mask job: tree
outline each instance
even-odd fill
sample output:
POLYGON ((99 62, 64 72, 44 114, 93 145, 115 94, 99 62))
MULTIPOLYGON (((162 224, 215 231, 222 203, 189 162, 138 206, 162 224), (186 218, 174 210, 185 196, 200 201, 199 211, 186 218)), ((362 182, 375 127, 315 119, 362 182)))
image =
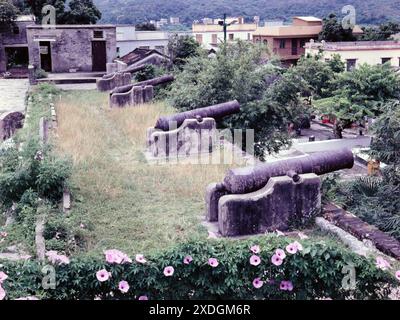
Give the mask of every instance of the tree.
POLYGON ((170 103, 180 110, 190 110, 237 99, 241 105, 241 113, 225 119, 219 123, 219 127, 233 129, 255 129, 255 153, 263 159, 264 152, 276 152, 285 145, 289 144, 289 137, 287 131, 288 124, 294 121, 303 111, 301 101, 298 94, 298 81, 293 82, 281 80, 282 70, 270 62, 265 63, 266 59, 265 47, 241 41, 231 44, 221 45, 214 58, 208 56, 206 52, 200 52, 198 56, 193 56, 187 59, 186 63, 176 77, 176 81, 172 84, 169 99, 170 103), (293 84, 294 86, 290 101, 286 100, 289 95, 286 90, 293 84))
POLYGON ((10 2, 7 0, 0 0, 0 30, 2 30, 11 26, 13 22, 16 18, 19 12, 17 8, 10 2))
POLYGON ((378 27, 364 27, 363 29, 364 33, 360 38, 360 40, 365 41, 378 41, 387 40, 393 35, 400 32, 400 26, 398 23, 394 22, 388 22, 384 24, 382 24, 378 27))
POLYGON ((41 23, 43 17, 42 10, 44 6, 48 5, 52 5, 56 10, 56 24, 65 24, 65 6, 66 0, 28 0, 28 4, 30 8, 33 15, 37 18, 37 23, 41 23))
POLYGON ((388 164, 400 165, 400 101, 394 101, 386 104, 384 107, 385 112, 379 117, 373 127, 374 138, 371 145, 371 150, 370 154, 377 159, 388 164))
POLYGON ((340 74, 332 83, 332 96, 314 102, 315 106, 324 113, 331 114, 344 121, 346 125, 358 121, 363 121, 365 116, 374 117, 381 115, 384 110, 383 105, 390 100, 399 98, 400 90, 400 80, 398 75, 388 64, 380 65, 373 65, 363 64, 352 71, 340 74))
POLYGON ((179 36, 178 34, 174 34, 169 38, 168 48, 171 59, 174 65, 178 66, 182 66, 188 58, 195 56, 199 54, 200 46, 193 37, 187 36, 179 36))
POLYGON ((92 0, 72 0, 69 4, 70 10, 65 13, 64 22, 70 24, 96 24, 98 20, 100 20, 102 15, 101 13, 94 4, 92 0))
POLYGON ((147 22, 143 23, 141 23, 136 25, 135 27, 137 31, 156 31, 157 29, 155 25, 151 23, 147 22))
POLYGON ((319 35, 319 41, 324 40, 329 42, 350 41, 355 41, 356 37, 353 34, 353 29, 344 29, 337 19, 335 14, 331 13, 328 17, 323 19, 323 28, 319 35))

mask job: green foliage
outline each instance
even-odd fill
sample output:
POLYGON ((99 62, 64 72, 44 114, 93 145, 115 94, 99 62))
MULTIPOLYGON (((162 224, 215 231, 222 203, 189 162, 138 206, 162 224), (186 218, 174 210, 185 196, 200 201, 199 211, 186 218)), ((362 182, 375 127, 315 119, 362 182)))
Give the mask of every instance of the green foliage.
POLYGON ((157 29, 155 25, 151 23, 146 22, 144 23, 136 24, 135 29, 138 31, 156 31, 157 29))
POLYGON ((66 24, 95 24, 100 19, 102 15, 98 8, 94 5, 93 0, 73 0, 69 2, 69 10, 65 13, 64 22, 66 24))
POLYGON ((94 24, 100 19, 102 15, 93 2, 93 0, 74 0, 70 1, 62 0, 31 0, 29 4, 31 11, 40 22, 43 18, 42 9, 45 5, 53 5, 56 9, 56 24, 94 24))
POLYGON ((200 46, 193 37, 189 36, 180 36, 178 34, 172 35, 169 40, 168 47, 169 53, 171 58, 174 65, 180 67, 184 64, 188 58, 199 55, 200 46))
POLYGON ((17 16, 19 12, 18 8, 13 5, 10 1, 6 0, 0 0, 0 31, 4 30, 3 29, 3 28, 7 28, 10 26, 17 16))
POLYGON ((340 74, 332 83, 332 96, 314 102, 314 104, 321 112, 333 115, 342 120, 347 124, 357 121, 361 121, 365 116, 374 117, 379 116, 384 110, 383 105, 388 101, 399 97, 400 80, 398 74, 388 65, 371 65, 363 64, 352 71, 340 74))
POLYGON ((324 40, 329 42, 350 41, 355 41, 356 39, 353 34, 352 29, 343 29, 342 24, 339 20, 338 22, 337 16, 332 12, 328 17, 323 19, 323 29, 319 35, 319 41, 324 40))
POLYGON ((275 152, 289 143, 287 132, 287 124, 293 121, 302 113, 301 102, 298 94, 299 88, 298 81, 293 82, 289 72, 281 78, 281 69, 272 63, 267 61, 266 48, 246 42, 239 41, 233 44, 222 45, 215 57, 208 57, 206 53, 189 58, 183 68, 176 76, 176 81, 172 84, 169 99, 172 105, 178 109, 184 111, 204 107, 237 99, 241 105, 241 113, 224 119, 220 124, 221 128, 238 129, 255 129, 255 137, 256 143, 255 148, 256 154, 262 158, 264 151, 275 152))
POLYGON ((360 40, 367 41, 382 41, 390 39, 393 35, 400 32, 400 26, 398 23, 390 21, 380 25, 377 27, 364 27, 363 30, 363 34, 360 38, 360 40))
MULTIPOLYGON (((96 5, 100 8, 104 16, 103 21, 116 23, 118 18, 118 23, 130 23, 130 24, 152 20, 157 20, 167 17, 180 17, 181 22, 190 27, 194 20, 198 20, 204 17, 219 18, 225 13, 229 16, 244 16, 247 21, 252 21, 254 16, 260 16, 262 20, 284 20, 288 23, 293 16, 307 16, 311 15, 319 17, 324 17, 333 12, 337 13, 338 17, 342 18, 345 15, 341 13, 342 6, 349 3, 339 0, 316 0, 312 1, 306 0, 217 0, 204 0, 200 1, 194 0, 178 0, 170 1, 146 0, 145 3, 141 0, 113 0, 113 9, 110 11, 110 4, 109 0, 95 0, 96 5)), ((355 0, 350 3, 357 9, 357 23, 362 24, 377 24, 391 18, 397 21, 399 16, 399 8, 397 2, 392 0, 382 0, 378 1, 366 0, 355 0)))
POLYGON ((329 196, 329 200, 339 203, 350 211, 358 216, 365 221, 376 226, 383 231, 388 233, 400 240, 400 171, 398 166, 389 166, 383 170, 383 177, 363 176, 353 181, 345 182, 339 182, 331 184, 329 190, 325 191, 325 195, 329 196))
POLYGON ((149 299, 221 299, 225 300, 236 299, 282 299, 286 300, 326 298, 339 299, 369 299, 386 298, 395 284, 395 279, 390 274, 376 268, 373 262, 341 248, 329 242, 303 241, 304 250, 294 255, 288 255, 281 266, 274 266, 271 262, 271 258, 277 248, 284 249, 291 241, 287 238, 269 236, 237 241, 222 240, 218 241, 194 241, 178 245, 174 249, 144 257, 149 261, 144 264, 133 262, 132 264, 112 265, 93 257, 74 258, 68 265, 56 266, 57 285, 55 290, 43 290, 40 285, 42 276, 38 262, 12 263, 4 263, 2 270, 10 276, 2 285, 7 293, 7 298, 16 298, 29 295, 36 295, 45 299, 93 299, 97 297, 103 299, 137 299, 145 294, 149 299), (343 267, 353 265, 357 276, 356 288, 352 290, 342 289, 343 267), (252 254, 249 247, 257 243, 261 248, 260 256, 262 263, 258 266, 250 265, 249 260, 252 254), (104 268, 112 274, 108 281, 100 282, 96 279, 96 272, 104 268), (280 281, 292 281, 294 287, 293 291, 283 291, 279 289, 280 281), (124 279, 130 286, 129 292, 123 295, 118 289, 118 283, 124 279), (166 266, 173 266, 175 271, 172 277, 164 276, 163 271, 166 266), (252 283, 255 278, 261 278, 265 284, 259 289, 254 288, 252 283), (208 265, 208 258, 217 258, 219 264, 215 269, 208 265), (192 256, 193 260, 188 266, 182 262, 186 255, 192 256))
POLYGON ((400 114, 399 101, 393 101, 384 106, 385 112, 379 117, 373 127, 374 138, 371 145, 371 150, 370 154, 377 159, 388 164, 400 164, 400 114))

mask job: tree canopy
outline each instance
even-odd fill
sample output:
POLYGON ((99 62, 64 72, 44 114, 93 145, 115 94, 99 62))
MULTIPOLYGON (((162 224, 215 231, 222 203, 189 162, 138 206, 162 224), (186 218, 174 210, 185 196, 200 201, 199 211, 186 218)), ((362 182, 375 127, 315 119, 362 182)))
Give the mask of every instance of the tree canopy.
POLYGON ((331 13, 328 17, 323 19, 323 29, 319 35, 319 40, 324 40, 329 42, 348 41, 355 41, 356 37, 353 34, 353 29, 344 29, 342 25, 338 20, 335 14, 331 13))
POLYGON ((13 5, 10 1, 6 0, 0 0, 0 29, 6 28, 6 27, 10 26, 17 16, 19 12, 18 8, 13 5))

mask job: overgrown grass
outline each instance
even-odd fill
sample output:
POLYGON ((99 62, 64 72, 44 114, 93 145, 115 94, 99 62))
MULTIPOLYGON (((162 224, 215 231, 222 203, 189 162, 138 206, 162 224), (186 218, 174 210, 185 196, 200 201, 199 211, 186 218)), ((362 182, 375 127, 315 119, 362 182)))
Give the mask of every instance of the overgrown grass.
POLYGON ((209 183, 221 181, 227 169, 227 165, 150 165, 144 159, 145 139, 146 129, 154 125, 159 116, 173 111, 162 103, 149 104, 144 106, 109 110, 107 95, 90 91, 65 93, 56 107, 59 122, 58 131, 58 152, 72 156, 74 163, 73 184, 79 188, 74 193, 73 211, 89 221, 89 234, 88 251, 95 252, 111 248, 116 248, 132 253, 166 248, 189 238, 205 238, 209 233, 200 225, 204 215, 205 202, 204 198, 205 188, 209 183))

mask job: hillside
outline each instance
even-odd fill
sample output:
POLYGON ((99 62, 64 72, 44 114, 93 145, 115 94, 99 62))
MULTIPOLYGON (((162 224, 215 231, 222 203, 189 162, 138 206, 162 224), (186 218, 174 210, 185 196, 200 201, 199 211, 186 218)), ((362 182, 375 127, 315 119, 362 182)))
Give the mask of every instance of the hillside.
MULTIPOLYGON (((215 18, 221 17, 224 12, 230 15, 241 15, 251 20, 256 15, 260 16, 262 20, 269 19, 277 19, 289 21, 293 15, 314 15, 319 17, 323 17, 332 12, 342 15, 341 8, 345 5, 349 4, 349 0, 234 0, 172 0, 168 1, 160 0, 95 0, 96 4, 103 13, 103 17, 102 22, 121 23, 136 23, 146 21, 153 19, 168 18, 171 16, 178 16, 184 24, 189 25, 195 20, 205 17, 215 18)), ((350 2, 357 9, 357 23, 362 24, 374 24, 382 22, 386 20, 399 20, 400 14, 400 0, 354 0, 350 2)))

